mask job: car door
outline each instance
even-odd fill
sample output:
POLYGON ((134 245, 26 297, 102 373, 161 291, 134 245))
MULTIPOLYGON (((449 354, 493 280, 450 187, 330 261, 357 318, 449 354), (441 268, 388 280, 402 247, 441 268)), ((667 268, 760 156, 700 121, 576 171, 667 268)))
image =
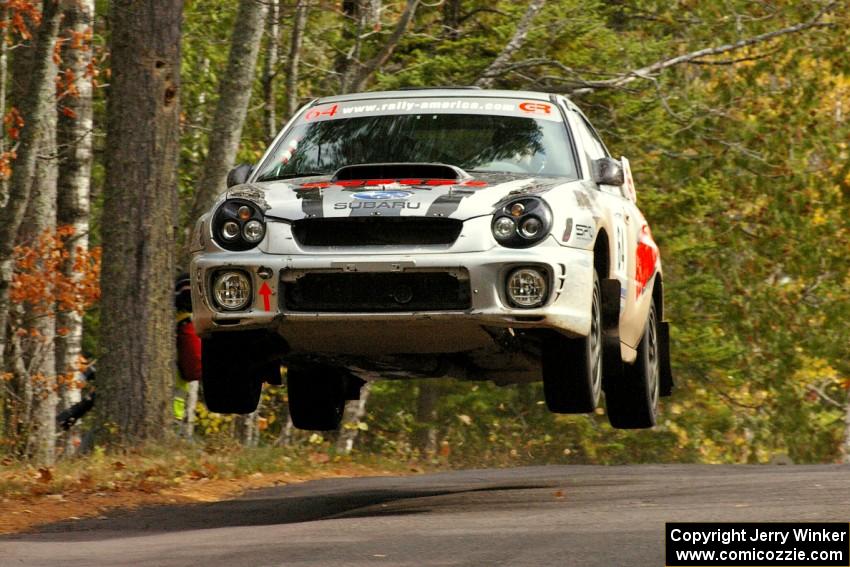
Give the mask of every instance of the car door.
POLYGON ((584 150, 581 158, 583 162, 584 182, 594 191, 604 217, 611 247, 610 277, 617 278, 621 282, 620 313, 620 341, 633 348, 637 346, 643 331, 643 324, 649 307, 636 283, 636 262, 635 253, 645 221, 632 199, 628 198, 625 186, 598 185, 593 179, 593 160, 611 156, 593 127, 580 111, 575 109, 570 112, 570 120, 584 150))

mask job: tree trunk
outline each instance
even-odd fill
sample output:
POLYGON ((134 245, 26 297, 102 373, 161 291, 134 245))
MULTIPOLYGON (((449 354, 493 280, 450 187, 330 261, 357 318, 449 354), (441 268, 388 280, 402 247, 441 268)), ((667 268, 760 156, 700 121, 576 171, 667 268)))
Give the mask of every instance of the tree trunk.
MULTIPOLYGON (((363 90, 370 79, 389 59, 403 37, 413 19, 420 0, 407 0, 404 9, 397 22, 393 32, 375 56, 365 63, 357 65, 357 70, 351 79, 344 84, 345 88, 344 92, 358 92, 363 90)), ((363 20, 361 16, 361 29, 363 20)))
POLYGON ((197 408, 199 388, 199 381, 195 380, 188 383, 186 394, 185 413, 182 433, 185 439, 192 440, 194 436, 194 430, 196 419, 195 413, 197 408))
MULTIPOLYGON (((2 9, 2 20, 5 24, 0 34, 0 112, 5 117, 7 109, 7 85, 8 63, 8 47, 7 43, 9 30, 9 15, 8 8, 2 9)), ((6 206, 8 191, 8 179, 5 174, 0 177, 0 209, 6 206)), ((0 128, 0 156, 5 160, 6 154, 6 128, 0 128)))
POLYGON ((343 416, 342 423, 336 442, 336 451, 340 454, 349 454, 353 449, 360 431, 361 431, 359 426, 366 414, 366 408, 369 396, 371 384, 367 383, 360 388, 360 399, 347 402, 343 416))
POLYGON ((286 71, 286 87, 287 117, 291 118, 297 110, 299 105, 298 88, 300 59, 304 33, 306 28, 308 13, 308 0, 298 0, 296 5, 292 31, 290 48, 287 60, 286 71))
POLYGON ((850 390, 847 390, 845 405, 844 424, 844 440, 841 448, 842 462, 846 464, 850 464, 850 390))
MULTIPOLYGON (((63 111, 59 113, 57 134, 59 165, 57 204, 57 223, 61 226, 72 226, 74 235, 66 241, 67 260, 64 265, 64 276, 75 280, 81 276, 72 270, 80 253, 88 249, 90 187, 91 183, 92 151, 92 78, 87 74, 93 51, 91 44, 75 45, 73 38, 83 37, 93 26, 94 0, 78 0, 65 9, 60 35, 66 40, 63 46, 62 59, 64 65, 74 76, 73 83, 78 95, 68 95, 58 102, 63 111)), ((81 354, 83 323, 82 315, 74 311, 58 310, 56 320, 57 338, 55 347, 56 367, 59 376, 75 373, 81 354)), ((80 400, 80 391, 72 384, 65 383, 60 390, 62 408, 66 409, 80 400)), ((64 454, 71 454, 75 451, 72 435, 68 435, 64 454)))
POLYGON ((280 32, 280 5, 279 0, 270 0, 267 18, 267 45, 262 82, 264 101, 264 128, 267 143, 271 143, 277 133, 277 124, 276 101, 274 84, 277 73, 279 58, 280 32))
POLYGON ((110 4, 112 76, 107 110, 106 167, 102 230, 103 250, 101 288, 101 357, 98 367, 98 406, 100 430, 116 442, 136 443, 164 438, 171 429, 170 404, 175 364, 175 349, 173 299, 173 251, 177 213, 176 170, 178 154, 181 20, 183 1, 115 0, 110 4))
POLYGON ((439 398, 439 385, 433 380, 421 380, 417 400, 416 417, 417 425, 414 438, 414 444, 422 457, 430 458, 436 453, 437 447, 437 406, 439 398))
MULTIPOLYGON (((42 464, 52 464, 55 458, 56 440, 55 422, 57 403, 57 390, 55 356, 55 311, 50 305, 36 307, 26 302, 23 309, 24 319, 23 329, 29 334, 21 339, 23 356, 32 391, 31 424, 27 441, 27 456, 42 464)), ((27 210, 18 235, 19 244, 34 245, 42 235, 54 232, 56 227, 56 202, 58 169, 56 159, 56 105, 51 103, 45 111, 36 174, 27 210)), ((51 99, 55 104, 55 90, 51 89, 51 99)), ((51 78, 56 72, 56 65, 52 65, 51 78)), ((47 290, 52 299, 52 290, 47 290)))
POLYGON ((7 325, 9 310, 9 295, 13 264, 12 254, 17 234, 24 217, 29 200, 36 169, 37 155, 46 113, 50 105, 54 90, 52 67, 53 48, 58 31, 60 9, 58 0, 44 0, 42 8, 42 19, 36 36, 29 81, 26 91, 26 103, 20 110, 24 123, 21 133, 11 176, 7 204, 0 209, 0 359, 5 349, 7 325))
POLYGON ((241 0, 232 36, 228 66, 220 82, 219 97, 214 118, 213 129, 210 135, 209 150, 203 165, 201 177, 197 186, 189 222, 193 222, 211 206, 218 194, 224 191, 227 173, 233 167, 250 98, 259 48, 261 42, 267 3, 256 0, 241 0))
POLYGON ((457 40, 460 36, 460 32, 461 4, 460 0, 445 0, 442 12, 442 19, 445 36, 451 40, 457 40))

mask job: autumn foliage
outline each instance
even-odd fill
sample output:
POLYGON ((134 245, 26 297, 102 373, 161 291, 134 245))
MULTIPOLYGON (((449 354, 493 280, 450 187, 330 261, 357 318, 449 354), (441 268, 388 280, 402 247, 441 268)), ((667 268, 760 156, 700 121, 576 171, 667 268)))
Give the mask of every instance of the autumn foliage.
POLYGON ((47 314, 56 311, 74 311, 82 313, 100 298, 100 248, 89 250, 77 246, 72 258, 69 245, 73 245, 74 227, 66 226, 44 233, 31 245, 20 245, 15 248, 15 269, 10 296, 14 303, 28 304, 33 313, 47 314))

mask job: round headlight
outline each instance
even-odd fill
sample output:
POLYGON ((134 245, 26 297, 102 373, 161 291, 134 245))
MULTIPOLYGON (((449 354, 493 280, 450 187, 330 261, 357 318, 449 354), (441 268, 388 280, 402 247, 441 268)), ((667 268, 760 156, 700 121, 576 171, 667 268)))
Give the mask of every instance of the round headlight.
POLYGON ((537 217, 530 217, 525 220, 522 223, 519 231, 521 235, 527 238, 534 238, 538 236, 542 228, 542 223, 537 217))
POLYGON ((493 229, 494 234, 497 238, 506 239, 513 235, 516 227, 514 221, 507 217, 501 217, 494 222, 493 229))
POLYGON ((251 283, 247 276, 244 272, 236 271, 227 271, 219 274, 215 277, 213 285, 213 292, 215 301, 221 308, 232 311, 245 309, 251 301, 251 283))
POLYGON ((263 224, 256 220, 251 220, 246 223, 243 229, 243 235, 246 241, 253 243, 259 242, 263 238, 265 230, 263 224))
POLYGON ((528 308, 537 307, 543 304, 546 299, 548 291, 548 279, 546 275, 543 271, 533 268, 521 268, 513 271, 508 277, 506 289, 507 295, 511 303, 518 307, 528 308))
POLYGON ((228 221, 223 224, 221 232, 223 237, 227 240, 232 240, 239 235, 239 226, 236 222, 232 221, 228 221))

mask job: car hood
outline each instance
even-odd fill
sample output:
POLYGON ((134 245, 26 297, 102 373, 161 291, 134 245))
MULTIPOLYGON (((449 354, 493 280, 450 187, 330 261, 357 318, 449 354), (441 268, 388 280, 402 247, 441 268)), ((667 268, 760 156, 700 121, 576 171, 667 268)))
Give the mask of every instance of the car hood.
POLYGON ((293 221, 305 218, 334 218, 356 216, 435 216, 462 220, 492 214, 500 202, 513 196, 542 194, 552 189, 575 180, 565 177, 535 177, 524 174, 477 174, 472 178, 456 181, 441 179, 420 179, 333 181, 328 177, 308 177, 296 179, 245 184, 227 190, 226 197, 247 199, 256 203, 263 209, 267 218, 293 221))

